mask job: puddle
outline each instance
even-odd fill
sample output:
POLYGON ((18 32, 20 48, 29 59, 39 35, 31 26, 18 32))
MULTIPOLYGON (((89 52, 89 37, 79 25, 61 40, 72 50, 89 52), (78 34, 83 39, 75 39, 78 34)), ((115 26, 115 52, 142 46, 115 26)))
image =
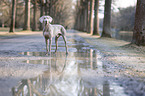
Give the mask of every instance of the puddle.
MULTIPOLYGON (((100 60, 101 56, 100 53, 95 50, 89 49, 91 50, 89 50, 85 52, 72 52, 67 56, 66 57, 65 52, 58 52, 57 55, 52 55, 51 57, 53 58, 49 59, 31 60, 27 60, 23 62, 27 63, 38 64, 43 64, 48 65, 48 70, 43 73, 45 74, 39 75, 39 76, 35 78, 31 78, 26 80, 22 80, 20 84, 17 86, 13 88, 13 92, 14 96, 20 95, 21 96, 128 96, 124 93, 124 89, 117 82, 113 82, 107 79, 104 75, 104 69, 102 61, 100 60)), ((29 52, 29 55, 36 55, 40 56, 43 55, 40 51, 34 54, 33 52, 29 52)))
POLYGON ((130 42, 132 41, 133 33, 133 31, 122 31, 118 32, 115 33, 117 34, 113 34, 114 36, 113 37, 120 40, 124 40, 130 42))
MULTIPOLYGON (((13 96, 130 96, 129 92, 133 92, 134 88, 128 91, 127 89, 129 87, 125 87, 120 83, 121 79, 119 82, 119 76, 116 80, 116 77, 110 76, 110 77, 106 75, 108 70, 108 68, 104 67, 104 61, 102 61, 103 56, 102 56, 100 52, 96 50, 94 50, 93 46, 91 46, 84 42, 83 39, 79 38, 80 37, 77 37, 73 38, 68 38, 69 44, 69 55, 66 56, 65 52, 65 48, 62 43, 58 48, 58 50, 57 54, 51 54, 51 58, 45 59, 34 60, 30 60, 22 61, 26 63, 37 64, 43 64, 48 66, 48 70, 43 73, 43 74, 38 76, 38 77, 27 79, 21 81, 18 86, 16 86, 12 89, 13 93, 13 96), (126 89, 129 93, 127 95, 126 89)), ((20 53, 23 55, 34 56, 42 56, 40 57, 46 56, 45 51, 43 52, 24 52, 20 53)), ((52 53, 53 53, 55 48, 52 48, 52 53)), ((110 72, 113 69, 109 69, 110 72)), ((123 79, 122 82, 124 81, 123 79)))

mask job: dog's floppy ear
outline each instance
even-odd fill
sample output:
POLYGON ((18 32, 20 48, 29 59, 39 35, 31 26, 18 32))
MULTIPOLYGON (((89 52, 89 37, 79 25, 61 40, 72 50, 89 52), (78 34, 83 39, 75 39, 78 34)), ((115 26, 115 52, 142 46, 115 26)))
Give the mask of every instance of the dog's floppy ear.
POLYGON ((43 16, 39 18, 39 20, 42 24, 43 22, 44 16, 43 16))

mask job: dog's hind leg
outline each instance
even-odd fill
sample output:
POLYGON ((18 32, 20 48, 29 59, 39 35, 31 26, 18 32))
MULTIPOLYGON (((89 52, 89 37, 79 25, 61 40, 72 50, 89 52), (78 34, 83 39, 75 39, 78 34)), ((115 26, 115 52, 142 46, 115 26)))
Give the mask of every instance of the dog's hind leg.
POLYGON ((55 42, 56 46, 55 53, 57 52, 58 44, 58 38, 61 36, 59 35, 55 37, 55 42))
POLYGON ((62 36, 65 44, 66 52, 67 55, 68 53, 68 51, 66 38, 63 34, 62 36))

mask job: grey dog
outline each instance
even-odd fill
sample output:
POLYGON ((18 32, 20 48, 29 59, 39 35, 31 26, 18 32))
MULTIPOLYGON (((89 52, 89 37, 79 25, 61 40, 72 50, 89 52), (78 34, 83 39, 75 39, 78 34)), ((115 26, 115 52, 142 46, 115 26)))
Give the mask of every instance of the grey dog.
POLYGON ((61 35, 62 36, 65 43, 66 53, 67 55, 68 53, 68 51, 66 37, 66 32, 65 28, 61 25, 54 25, 50 24, 52 21, 53 20, 52 17, 48 16, 43 16, 39 18, 39 21, 44 24, 43 33, 44 39, 45 37, 46 46, 46 50, 48 54, 51 54, 51 50, 52 38, 55 37, 56 48, 55 52, 57 52, 58 43, 58 39, 61 35), (48 38, 49 40, 49 52, 48 49, 48 38))

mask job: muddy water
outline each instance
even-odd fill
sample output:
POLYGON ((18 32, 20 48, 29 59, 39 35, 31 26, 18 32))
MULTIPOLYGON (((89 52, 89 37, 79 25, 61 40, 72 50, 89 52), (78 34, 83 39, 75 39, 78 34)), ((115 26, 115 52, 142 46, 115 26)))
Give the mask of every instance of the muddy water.
POLYGON ((37 77, 24 80, 21 81, 18 86, 16 86, 12 89, 13 91, 13 95, 16 96, 67 96, 127 96, 129 95, 125 94, 124 89, 120 84, 119 82, 113 79, 113 80, 109 78, 105 75, 107 70, 102 60, 102 56, 100 52, 96 50, 91 46, 90 46, 79 39, 78 38, 75 42, 73 39, 69 39, 70 44, 69 47, 69 55, 65 55, 65 48, 61 48, 59 45, 59 52, 57 52, 57 54, 52 53, 50 56, 46 56, 44 52, 22 52, 21 54, 25 55, 32 56, 48 57, 48 59, 30 60, 22 61, 26 63, 37 64, 44 64, 48 66, 48 70, 43 73, 45 74, 40 75, 37 77))
MULTIPOLYGON (((84 52, 71 52, 67 57, 64 52, 58 52, 57 55, 52 54, 51 56, 52 58, 36 60, 28 60, 23 62, 27 63, 38 64, 44 64, 49 66, 48 70, 38 77, 25 80, 22 80, 20 85, 15 87, 14 88, 14 94, 35 94, 34 96, 40 95, 41 96, 103 96, 126 96, 123 91, 123 87, 119 86, 120 85, 115 82, 109 81, 104 75, 104 71, 105 69, 101 60, 100 61, 101 55, 96 51, 91 49, 84 52)), ((42 56, 43 52, 29 52, 29 54, 34 55, 36 54, 38 57, 38 55, 42 56)), ((24 96, 26 95, 21 95, 24 96)))

